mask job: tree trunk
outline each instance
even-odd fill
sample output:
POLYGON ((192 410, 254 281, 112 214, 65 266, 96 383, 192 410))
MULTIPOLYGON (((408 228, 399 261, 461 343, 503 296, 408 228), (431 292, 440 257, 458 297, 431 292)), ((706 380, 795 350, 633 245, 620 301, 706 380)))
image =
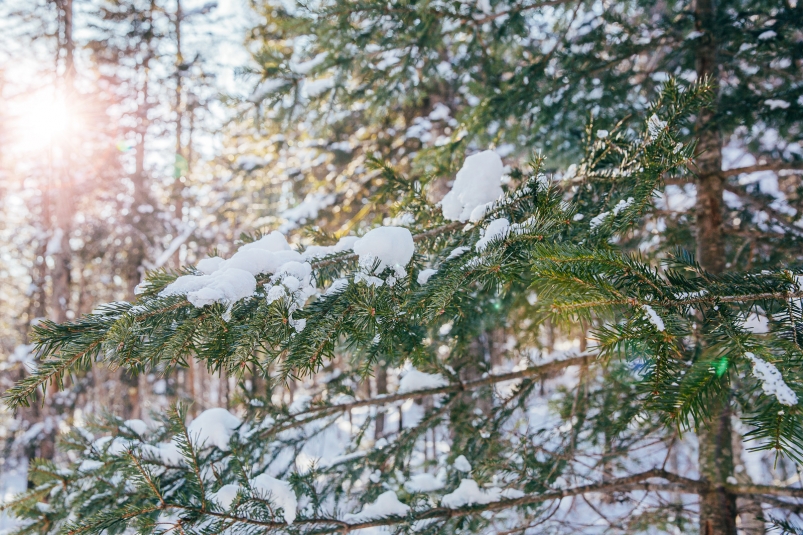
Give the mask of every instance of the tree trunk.
MULTIPOLYGON (((725 490, 726 479, 733 474, 733 454, 729 388, 725 386, 721 397, 712 403, 711 420, 699 424, 699 467, 701 479, 708 484, 708 489, 700 494, 700 535, 736 535, 736 501, 734 496, 725 490)), ((699 155, 695 161, 698 174, 696 208, 697 258, 703 268, 715 274, 724 271, 725 265, 722 207, 724 180, 721 172, 722 158, 722 142, 715 115, 717 96, 713 106, 700 112, 697 122, 698 147, 699 155)), ((714 86, 715 96, 718 92, 717 46, 715 38, 716 26, 716 14, 713 0, 696 0, 694 5, 696 30, 702 33, 696 51, 696 68, 698 77, 708 77, 714 86)))
POLYGON ((699 444, 698 458, 701 478, 710 486, 700 494, 700 535, 737 535, 736 520, 737 513, 735 496, 727 491, 724 486, 727 480, 733 473, 732 429, 728 396, 724 396, 712 405, 711 412, 714 418, 700 426, 698 434, 699 444))
MULTIPOLYGON (((375 369, 376 395, 382 395, 387 393, 387 375, 386 366, 380 363, 376 365, 375 369)), ((377 412, 375 424, 375 439, 381 438, 385 433, 385 413, 384 409, 381 405, 377 407, 377 412)))

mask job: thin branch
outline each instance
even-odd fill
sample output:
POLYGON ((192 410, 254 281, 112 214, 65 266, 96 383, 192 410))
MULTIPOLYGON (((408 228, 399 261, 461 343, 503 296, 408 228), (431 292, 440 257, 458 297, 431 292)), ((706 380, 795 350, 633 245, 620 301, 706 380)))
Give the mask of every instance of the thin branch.
POLYGON ((401 400, 414 399, 441 394, 455 393, 473 390, 486 386, 508 381, 532 377, 542 376, 573 365, 587 365, 597 357, 596 353, 586 352, 575 357, 553 361, 514 372, 488 376, 477 380, 465 382, 457 382, 441 387, 431 388, 387 395, 377 396, 367 399, 337 404, 314 407, 291 415, 289 420, 278 423, 270 429, 271 434, 304 425, 310 422, 329 415, 350 410, 361 407, 390 404, 401 400))
MULTIPOLYGON (((499 511, 522 506, 533 505, 565 498, 593 493, 638 491, 655 492, 675 492, 698 493, 702 483, 659 469, 654 469, 645 472, 608 481, 565 489, 552 490, 544 493, 527 495, 520 498, 501 500, 482 505, 476 505, 454 508, 439 507, 420 512, 407 517, 395 516, 355 523, 351 523, 336 519, 314 518, 296 520, 294 524, 300 526, 330 526, 330 532, 348 533, 355 530, 399 524, 403 522, 413 522, 421 520, 446 520, 479 514, 485 512, 499 511), (669 483, 653 483, 649 479, 665 479, 669 483)), ((208 511, 204 513, 219 518, 269 528, 286 529, 287 525, 276 521, 264 521, 222 513, 208 511)), ((170 507, 201 512, 196 508, 174 505, 170 507)))
POLYGON ((722 171, 722 175, 725 177, 735 176, 741 174, 745 174, 764 171, 771 171, 776 172, 789 170, 792 171, 803 170, 803 162, 776 162, 769 164, 761 164, 750 166, 731 169, 722 171))

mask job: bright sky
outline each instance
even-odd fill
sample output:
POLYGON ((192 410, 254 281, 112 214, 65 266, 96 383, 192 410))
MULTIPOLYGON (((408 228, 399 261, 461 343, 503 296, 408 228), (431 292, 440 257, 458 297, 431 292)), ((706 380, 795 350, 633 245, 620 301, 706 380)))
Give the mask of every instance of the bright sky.
MULTIPOLYGON (((13 118, 5 126, 16 151, 28 152, 48 145, 59 136, 65 135, 69 127, 80 127, 77 115, 70 105, 59 98, 53 87, 54 42, 43 40, 30 41, 29 36, 41 33, 43 22, 38 20, 24 22, 18 17, 10 16, 13 11, 53 13, 39 5, 42 0, 7 0, 0 3, 0 101, 0 112, 13 118)), ((253 21, 246 0, 218 0, 218 6, 205 16, 188 17, 182 28, 182 51, 185 58, 193 58, 198 54, 203 56, 206 70, 215 74, 215 92, 239 95, 246 92, 244 85, 235 81, 234 72, 236 68, 248 64, 250 58, 243 44, 246 29, 253 21)), ((96 0, 74 0, 75 26, 75 40, 79 44, 95 37, 88 23, 100 2, 96 0)), ((212 136, 197 136, 194 140, 195 150, 206 157, 212 157, 217 144, 212 136)), ((220 125, 225 119, 227 111, 214 101, 210 107, 208 119, 220 125)), ((209 0, 183 0, 182 7, 186 14, 207 4, 209 0)), ((165 133, 165 140, 151 140, 155 147, 162 145, 169 153, 173 143, 171 133, 165 133)), ((79 50, 75 58, 80 82, 85 54, 79 50)), ((166 0, 164 7, 169 13, 175 11, 175 0, 166 0)), ((172 155, 153 155, 172 164, 172 155)), ((156 113, 170 114, 171 110, 168 105, 156 113)), ((165 50, 165 55, 172 56, 173 50, 165 50)), ((212 131, 216 124, 206 124, 212 131)))

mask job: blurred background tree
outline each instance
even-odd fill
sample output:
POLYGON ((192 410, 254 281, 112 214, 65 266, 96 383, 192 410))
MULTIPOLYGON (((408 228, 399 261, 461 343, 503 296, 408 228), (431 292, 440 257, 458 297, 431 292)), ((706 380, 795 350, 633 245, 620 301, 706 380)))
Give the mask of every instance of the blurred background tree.
MULTIPOLYGON (((6 8, 0 135, 3 179, 2 266, 14 283, 4 285, 2 320, 5 387, 25 374, 28 327, 42 316, 61 322, 90 311, 101 302, 132 299, 145 270, 192 264, 217 248, 225 256, 243 232, 303 229, 293 235, 298 244, 327 243, 378 224, 426 222, 400 208, 417 182, 433 202, 441 199, 466 154, 491 147, 515 168, 536 150, 546 155, 545 170, 570 183, 586 171, 574 166, 590 142, 614 131, 637 133, 660 86, 672 76, 683 86, 708 77, 716 89, 712 106, 686 123, 686 136, 700 139, 692 172, 661 189, 655 210, 625 237, 625 249, 659 260, 678 247, 696 251, 702 266, 713 273, 799 266, 800 245, 803 91, 801 81, 803 10, 796 2, 728 1, 599 3, 594 1, 362 2, 303 3, 262 1, 232 8, 247 13, 247 24, 222 33, 231 7, 151 1, 90 2, 60 1, 6 8), (251 57, 229 59, 215 47, 228 39, 244 45, 251 57), (400 175, 388 174, 370 163, 373 157, 389 163, 400 175), (19 43, 28 43, 27 62, 20 67, 19 43), (236 66, 235 80, 220 80, 236 66), (412 177, 406 185, 395 182, 398 176, 412 177)), ((100 368, 73 377, 68 394, 51 396, 5 425, 8 449, 51 458, 60 420, 70 424, 101 408, 136 419, 183 397, 196 401, 191 411, 234 402, 238 384, 227 376, 213 376, 189 358, 187 366, 163 378, 100 368)), ((469 353, 486 367, 500 364, 511 347, 537 346, 548 350, 567 342, 585 350, 587 325, 537 327, 526 333, 497 317, 467 326, 469 353)), ((716 460, 704 452, 700 468, 709 479, 724 481, 732 475, 716 467, 735 463, 734 475, 742 480, 747 472, 727 439, 703 436, 703 443, 717 443, 716 460)), ((381 392, 388 387, 381 365, 365 388, 381 392)), ((268 387, 257 375, 242 383, 249 396, 268 387)), ((589 199, 574 191, 580 204, 605 201, 605 193, 589 199)), ((794 477, 794 465, 779 464, 782 479, 794 477)), ((719 434, 732 434, 724 408, 719 434)), ((766 328, 761 311, 755 311, 756 330, 766 328)), ((729 520, 711 513, 717 526, 729 520)))

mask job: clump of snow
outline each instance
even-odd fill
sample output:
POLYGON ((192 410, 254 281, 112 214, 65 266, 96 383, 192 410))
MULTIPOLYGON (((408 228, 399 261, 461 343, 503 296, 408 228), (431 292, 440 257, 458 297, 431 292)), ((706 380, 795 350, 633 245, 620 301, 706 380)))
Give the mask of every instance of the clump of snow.
POLYGON ((598 227, 604 222, 607 217, 611 215, 616 216, 624 210, 631 206, 634 201, 634 197, 630 197, 626 200, 620 200, 614 207, 611 211, 603 212, 593 218, 590 222, 590 228, 593 229, 598 227))
POLYGON ((383 518, 391 516, 406 516, 410 510, 410 507, 399 501, 394 491, 390 490, 383 493, 377 497, 376 501, 365 505, 360 513, 344 515, 344 520, 348 522, 356 523, 383 518))
POLYGON ((402 268, 410 262, 415 251, 412 235, 408 229, 401 227, 386 226, 373 229, 354 243, 353 250, 357 254, 361 265, 371 265, 375 260, 379 259, 379 264, 375 272, 379 274, 387 268, 402 268))
POLYGON ((451 493, 444 496, 441 501, 442 506, 452 509, 459 508, 465 506, 486 504, 497 501, 501 498, 501 490, 495 487, 485 491, 479 488, 478 484, 473 479, 463 479, 457 489, 451 493))
POLYGON ((255 249, 270 251, 274 252, 278 251, 289 250, 291 249, 285 237, 281 232, 275 231, 263 236, 258 240, 245 244, 240 247, 239 251, 255 249))
POLYGON ((311 266, 308 262, 288 261, 280 266, 270 280, 272 286, 266 284, 267 300, 270 303, 280 298, 289 297, 292 310, 302 307, 308 298, 317 292, 313 279, 311 266))
POLYGON ((440 374, 431 374, 419 371, 413 367, 404 374, 399 383, 398 393, 404 393, 442 387, 449 385, 449 381, 440 374))
POLYGON ((798 403, 798 398, 794 391, 786 384, 779 370, 771 363, 765 361, 751 352, 746 352, 745 355, 753 364, 753 375, 762 382, 763 391, 768 395, 774 395, 782 405, 793 406, 798 403))
POLYGON ((140 451, 144 458, 156 461, 168 466, 179 466, 184 463, 184 458, 175 442, 165 442, 154 445, 145 444, 140 447, 140 451))
POLYGON ((241 269, 228 269, 216 271, 210 275, 187 275, 179 277, 159 294, 163 296, 185 295, 188 301, 196 307, 201 307, 215 303, 231 304, 252 295, 256 289, 256 279, 252 274, 241 269))
POLYGON ((664 323, 661 317, 657 313, 650 305, 645 304, 641 306, 645 312, 648 320, 655 326, 658 331, 664 331, 665 327, 664 323))
POLYGON ((289 61, 289 69, 298 74, 308 74, 316 67, 322 64, 328 56, 328 52, 323 52, 318 54, 313 58, 309 60, 301 62, 297 62, 294 58, 289 61))
POLYGON ((429 114, 428 118, 433 121, 449 119, 450 115, 450 109, 445 105, 441 103, 437 103, 429 114))
POLYGON ((225 451, 229 451, 229 442, 234 432, 242 423, 239 418, 223 408, 214 408, 206 410, 202 413, 194 420, 190 424, 187 429, 190 437, 198 448, 215 446, 219 449, 225 451))
POLYGON ((218 257, 209 257, 201 260, 197 263, 196 268, 204 274, 208 275, 218 270, 225 259, 218 257))
POLYGON ((507 236, 510 226, 510 222, 505 218, 492 220, 486 229, 485 229, 481 239, 475 244, 475 249, 478 253, 484 251, 489 243, 494 240, 503 238, 507 236))
POLYGON ((102 467, 104 464, 103 462, 89 459, 84 459, 81 463, 78 468, 78 472, 88 472, 96 470, 102 467))
POLYGON ((609 135, 609 131, 607 130, 602 129, 596 132, 596 137, 599 139, 606 139, 609 135))
POLYGON ((126 427, 138 436, 142 436, 146 434, 148 430, 147 424, 143 421, 139 419, 129 419, 124 422, 125 427, 126 427))
POLYGON ((311 267, 297 251, 291 249, 284 235, 280 232, 275 231, 255 241, 244 245, 228 260, 217 258, 204 259, 198 263, 198 268, 204 275, 187 275, 178 278, 161 292, 162 296, 185 295, 190 303, 197 307, 218 303, 229 305, 229 309, 223 317, 227 320, 231 313, 231 306, 236 302, 247 297, 253 296, 256 290, 256 275, 273 274, 270 285, 265 287, 270 302, 283 297, 291 297, 297 309, 316 291, 311 274, 311 267))
POLYGON ((443 487, 443 483, 431 474, 427 473, 412 475, 404 484, 405 489, 409 492, 414 493, 419 492, 423 493, 437 491, 443 487))
POLYGON ((448 260, 459 257, 460 256, 466 252, 470 250, 470 247, 464 246, 459 246, 461 247, 457 247, 451 251, 446 260, 448 260))
POLYGON ((284 519, 289 526, 295 521, 297 513, 297 498, 295 493, 289 483, 272 477, 266 474, 261 474, 249 481, 256 497, 270 501, 276 507, 282 509, 284 519))
POLYGON ((501 498, 510 499, 516 499, 521 498, 525 496, 524 492, 517 489, 509 488, 501 491, 501 498))
POLYGON ((759 40, 768 40, 773 38, 777 36, 776 32, 772 30, 768 30, 760 34, 758 37, 759 40))
POLYGON ((305 259, 310 260, 324 257, 329 255, 352 250, 355 242, 360 238, 353 236, 347 236, 340 239, 335 245, 329 246, 322 246, 314 245, 307 247, 302 256, 305 259))
POLYGON ((764 101, 764 104, 770 107, 771 110, 780 109, 786 109, 790 107, 790 103, 786 101, 778 99, 769 99, 764 101))
POLYGON ((333 281, 331 285, 328 287, 324 293, 324 295, 330 295, 338 292, 344 289, 348 286, 348 279, 342 278, 333 281))
POLYGON ((107 455, 118 456, 128 452, 129 450, 133 449, 134 445, 132 441, 120 437, 112 439, 106 450, 107 455))
POLYGON ((427 283, 431 276, 437 273, 437 269, 424 269, 418 274, 417 279, 418 284, 423 285, 427 283))
POLYGON ((458 470, 462 472, 466 472, 466 473, 471 471, 471 466, 465 456, 461 454, 461 455, 456 458, 454 462, 454 467, 458 470))
POLYGON ((236 484, 227 484, 222 486, 219 490, 210 496, 211 501, 220 507, 224 510, 230 510, 234 500, 242 488, 236 484))
POLYGON ((501 186, 501 181, 504 170, 504 166, 500 157, 495 151, 487 150, 468 157, 460 171, 457 173, 455 181, 450 191, 440 202, 444 217, 449 220, 465 222, 470 218, 475 209, 496 201, 503 193, 501 186))
POLYGON ((744 322, 743 327, 754 334, 765 334, 769 332, 769 323, 768 318, 764 315, 760 315, 755 313, 751 313, 746 318, 744 322))

